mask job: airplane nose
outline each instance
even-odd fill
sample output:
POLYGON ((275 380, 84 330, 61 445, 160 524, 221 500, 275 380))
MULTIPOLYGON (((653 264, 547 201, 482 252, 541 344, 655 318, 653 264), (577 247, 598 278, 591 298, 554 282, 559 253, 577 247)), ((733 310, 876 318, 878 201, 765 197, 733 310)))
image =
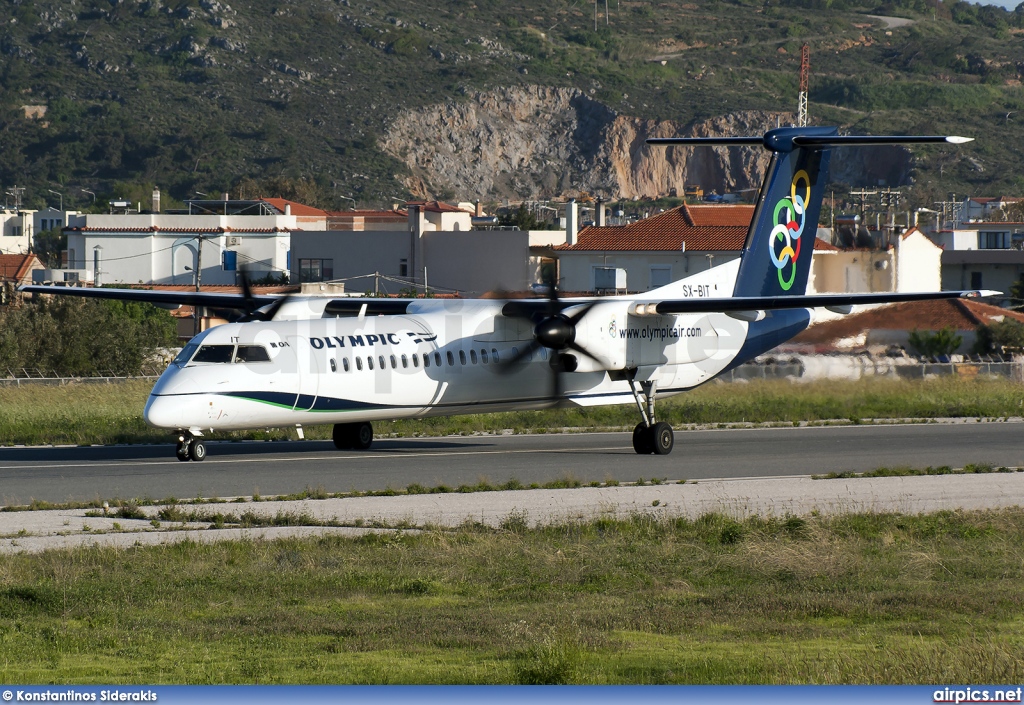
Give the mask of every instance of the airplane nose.
POLYGON ((144 410, 144 420, 151 427, 173 429, 180 428, 181 406, 175 398, 171 397, 156 396, 151 394, 144 410))

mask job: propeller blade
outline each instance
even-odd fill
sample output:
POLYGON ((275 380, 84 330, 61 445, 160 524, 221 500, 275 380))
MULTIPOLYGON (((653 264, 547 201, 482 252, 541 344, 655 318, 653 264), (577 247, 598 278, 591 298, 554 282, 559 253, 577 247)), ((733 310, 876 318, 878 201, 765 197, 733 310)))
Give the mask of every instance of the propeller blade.
POLYGON ((596 305, 597 301, 593 301, 586 304, 578 311, 568 318, 569 323, 574 326, 589 312, 591 308, 596 305))
POLYGON ((292 296, 289 294, 285 294, 273 302, 265 311, 259 312, 253 312, 259 314, 260 320, 267 321, 273 321, 276 315, 281 308, 288 300, 292 296))
POLYGON ((567 347, 589 358, 600 365, 603 365, 604 363, 580 345, 574 341, 568 343, 567 347))

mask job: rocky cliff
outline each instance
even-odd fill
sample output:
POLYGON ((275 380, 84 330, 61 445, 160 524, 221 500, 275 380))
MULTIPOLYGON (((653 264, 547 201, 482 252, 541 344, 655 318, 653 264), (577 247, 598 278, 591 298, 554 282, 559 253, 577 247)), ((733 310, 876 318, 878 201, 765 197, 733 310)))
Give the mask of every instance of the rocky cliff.
MULTIPOLYGON (((619 114, 576 89, 534 86, 509 88, 466 95, 464 100, 402 113, 391 121, 382 142, 384 150, 407 164, 412 174, 405 183, 410 192, 420 198, 499 199, 540 199, 589 193, 609 198, 657 197, 691 184, 722 193, 754 189, 761 184, 769 155, 761 148, 653 147, 644 144, 647 137, 757 135, 771 128, 792 123, 792 114, 754 111, 742 111, 691 124, 640 119, 619 114)), ((839 180, 872 186, 882 179, 894 185, 906 179, 911 165, 908 153, 890 148, 871 162, 858 155, 835 159, 839 180)))

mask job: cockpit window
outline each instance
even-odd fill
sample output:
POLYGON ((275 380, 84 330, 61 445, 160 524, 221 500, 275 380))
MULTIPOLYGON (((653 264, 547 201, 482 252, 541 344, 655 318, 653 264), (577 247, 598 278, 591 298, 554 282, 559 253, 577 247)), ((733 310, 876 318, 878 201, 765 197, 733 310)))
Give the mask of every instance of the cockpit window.
POLYGON ((232 355, 235 345, 203 345, 192 359, 191 363, 230 363, 232 360, 232 355))
POLYGON ((172 363, 180 367, 184 367, 189 361, 193 354, 195 353, 199 346, 196 344, 189 344, 185 345, 175 358, 172 363))
POLYGON ((239 345, 235 354, 234 361, 238 363, 270 362, 270 358, 267 351, 263 346, 253 345, 239 345))

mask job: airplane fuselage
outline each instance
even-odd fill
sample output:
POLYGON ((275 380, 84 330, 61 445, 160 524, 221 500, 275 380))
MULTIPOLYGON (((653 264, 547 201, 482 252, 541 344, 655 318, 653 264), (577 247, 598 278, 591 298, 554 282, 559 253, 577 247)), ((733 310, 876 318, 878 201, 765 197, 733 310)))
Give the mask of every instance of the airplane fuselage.
MULTIPOLYGON (((551 407, 551 351, 541 348, 515 366, 504 365, 534 339, 533 325, 529 320, 503 317, 498 300, 424 300, 414 302, 403 315, 331 317, 225 324, 196 337, 155 384, 145 410, 146 421, 155 427, 200 431, 340 423, 551 407)), ((634 297, 598 301, 576 328, 576 340, 601 362, 581 358, 577 372, 562 372, 561 406, 633 403, 628 380, 656 382, 659 397, 675 394, 708 381, 734 363, 747 341, 750 324, 721 313, 634 317, 629 313, 634 297)))

